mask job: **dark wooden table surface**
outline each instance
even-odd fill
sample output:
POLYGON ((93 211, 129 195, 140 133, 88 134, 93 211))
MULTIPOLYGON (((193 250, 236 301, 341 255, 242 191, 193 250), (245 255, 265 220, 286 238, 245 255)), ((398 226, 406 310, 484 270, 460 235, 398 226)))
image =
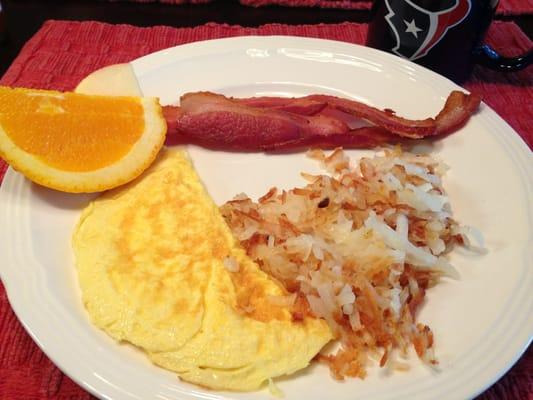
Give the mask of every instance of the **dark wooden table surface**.
MULTIPOLYGON (((113 2, 92 0, 1 0, 4 11, 0 21, 0 43, 0 76, 5 72, 24 44, 40 27, 45 20, 52 19, 77 20, 94 20, 112 23, 125 23, 141 26, 166 25, 177 27, 195 26, 209 22, 236 24, 244 26, 256 26, 268 23, 301 24, 350 22, 367 22, 369 18, 369 11, 308 8, 294 8, 273 6, 269 7, 253 8, 240 5, 237 0, 213 0, 210 4, 176 6, 167 4, 147 3, 113 2)), ((533 35, 533 15, 514 17, 506 17, 501 19, 516 21, 531 39, 533 35)))

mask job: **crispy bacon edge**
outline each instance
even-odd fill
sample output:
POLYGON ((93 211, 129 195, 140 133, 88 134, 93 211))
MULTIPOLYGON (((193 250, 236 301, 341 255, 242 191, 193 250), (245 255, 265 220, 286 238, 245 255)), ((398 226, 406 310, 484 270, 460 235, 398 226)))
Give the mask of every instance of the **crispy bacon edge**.
POLYGON ((313 95, 297 98, 263 97, 241 98, 229 98, 222 95, 209 92, 200 92, 188 93, 181 97, 180 106, 165 106, 163 111, 168 127, 168 136, 170 143, 191 143, 203 146, 226 150, 268 151, 289 150, 307 147, 317 147, 330 148, 340 146, 354 148, 369 148, 388 143, 396 143, 406 139, 419 139, 427 137, 452 133, 463 126, 480 105, 481 97, 475 94, 467 94, 460 91, 452 91, 446 101, 443 108, 435 117, 421 120, 410 120, 396 115, 394 111, 387 109, 381 110, 353 100, 324 95, 313 95))

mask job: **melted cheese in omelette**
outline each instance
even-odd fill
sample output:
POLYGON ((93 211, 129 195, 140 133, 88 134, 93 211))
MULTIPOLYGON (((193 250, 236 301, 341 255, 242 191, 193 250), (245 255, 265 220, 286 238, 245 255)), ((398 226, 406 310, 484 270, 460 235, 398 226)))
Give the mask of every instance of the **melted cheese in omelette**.
POLYGON ((178 373, 185 380, 214 389, 255 390, 268 378, 292 373, 304 367, 332 337, 325 321, 309 318, 294 323, 289 309, 269 302, 269 296, 278 296, 286 294, 280 286, 259 269, 236 242, 215 205, 208 195, 183 151, 164 149, 154 164, 139 178, 130 184, 106 193, 90 204, 83 212, 73 237, 73 243, 84 304, 94 324, 119 341, 127 341, 143 349, 154 363, 178 373), (238 272, 231 272, 223 266, 225 257, 232 257, 239 265, 238 272))

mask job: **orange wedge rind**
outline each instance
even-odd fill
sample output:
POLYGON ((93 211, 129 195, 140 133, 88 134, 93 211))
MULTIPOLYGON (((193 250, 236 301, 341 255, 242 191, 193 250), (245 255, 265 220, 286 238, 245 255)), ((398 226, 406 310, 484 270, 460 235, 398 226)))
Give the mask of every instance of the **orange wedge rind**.
POLYGON ((67 192, 93 192, 107 190, 131 181, 138 176, 152 163, 164 142, 166 131, 166 124, 157 98, 99 96, 49 91, 0 87, 0 155, 15 169, 32 181, 47 187, 67 192))

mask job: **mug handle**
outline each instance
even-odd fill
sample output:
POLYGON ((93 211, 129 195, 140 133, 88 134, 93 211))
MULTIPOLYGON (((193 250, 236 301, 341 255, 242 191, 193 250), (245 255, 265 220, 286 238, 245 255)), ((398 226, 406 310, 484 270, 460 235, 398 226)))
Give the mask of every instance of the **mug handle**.
POLYGON ((494 70, 506 72, 511 72, 521 70, 532 64, 533 59, 533 49, 520 56, 516 57, 503 57, 490 46, 485 43, 474 50, 474 58, 475 62, 488 68, 494 70))

